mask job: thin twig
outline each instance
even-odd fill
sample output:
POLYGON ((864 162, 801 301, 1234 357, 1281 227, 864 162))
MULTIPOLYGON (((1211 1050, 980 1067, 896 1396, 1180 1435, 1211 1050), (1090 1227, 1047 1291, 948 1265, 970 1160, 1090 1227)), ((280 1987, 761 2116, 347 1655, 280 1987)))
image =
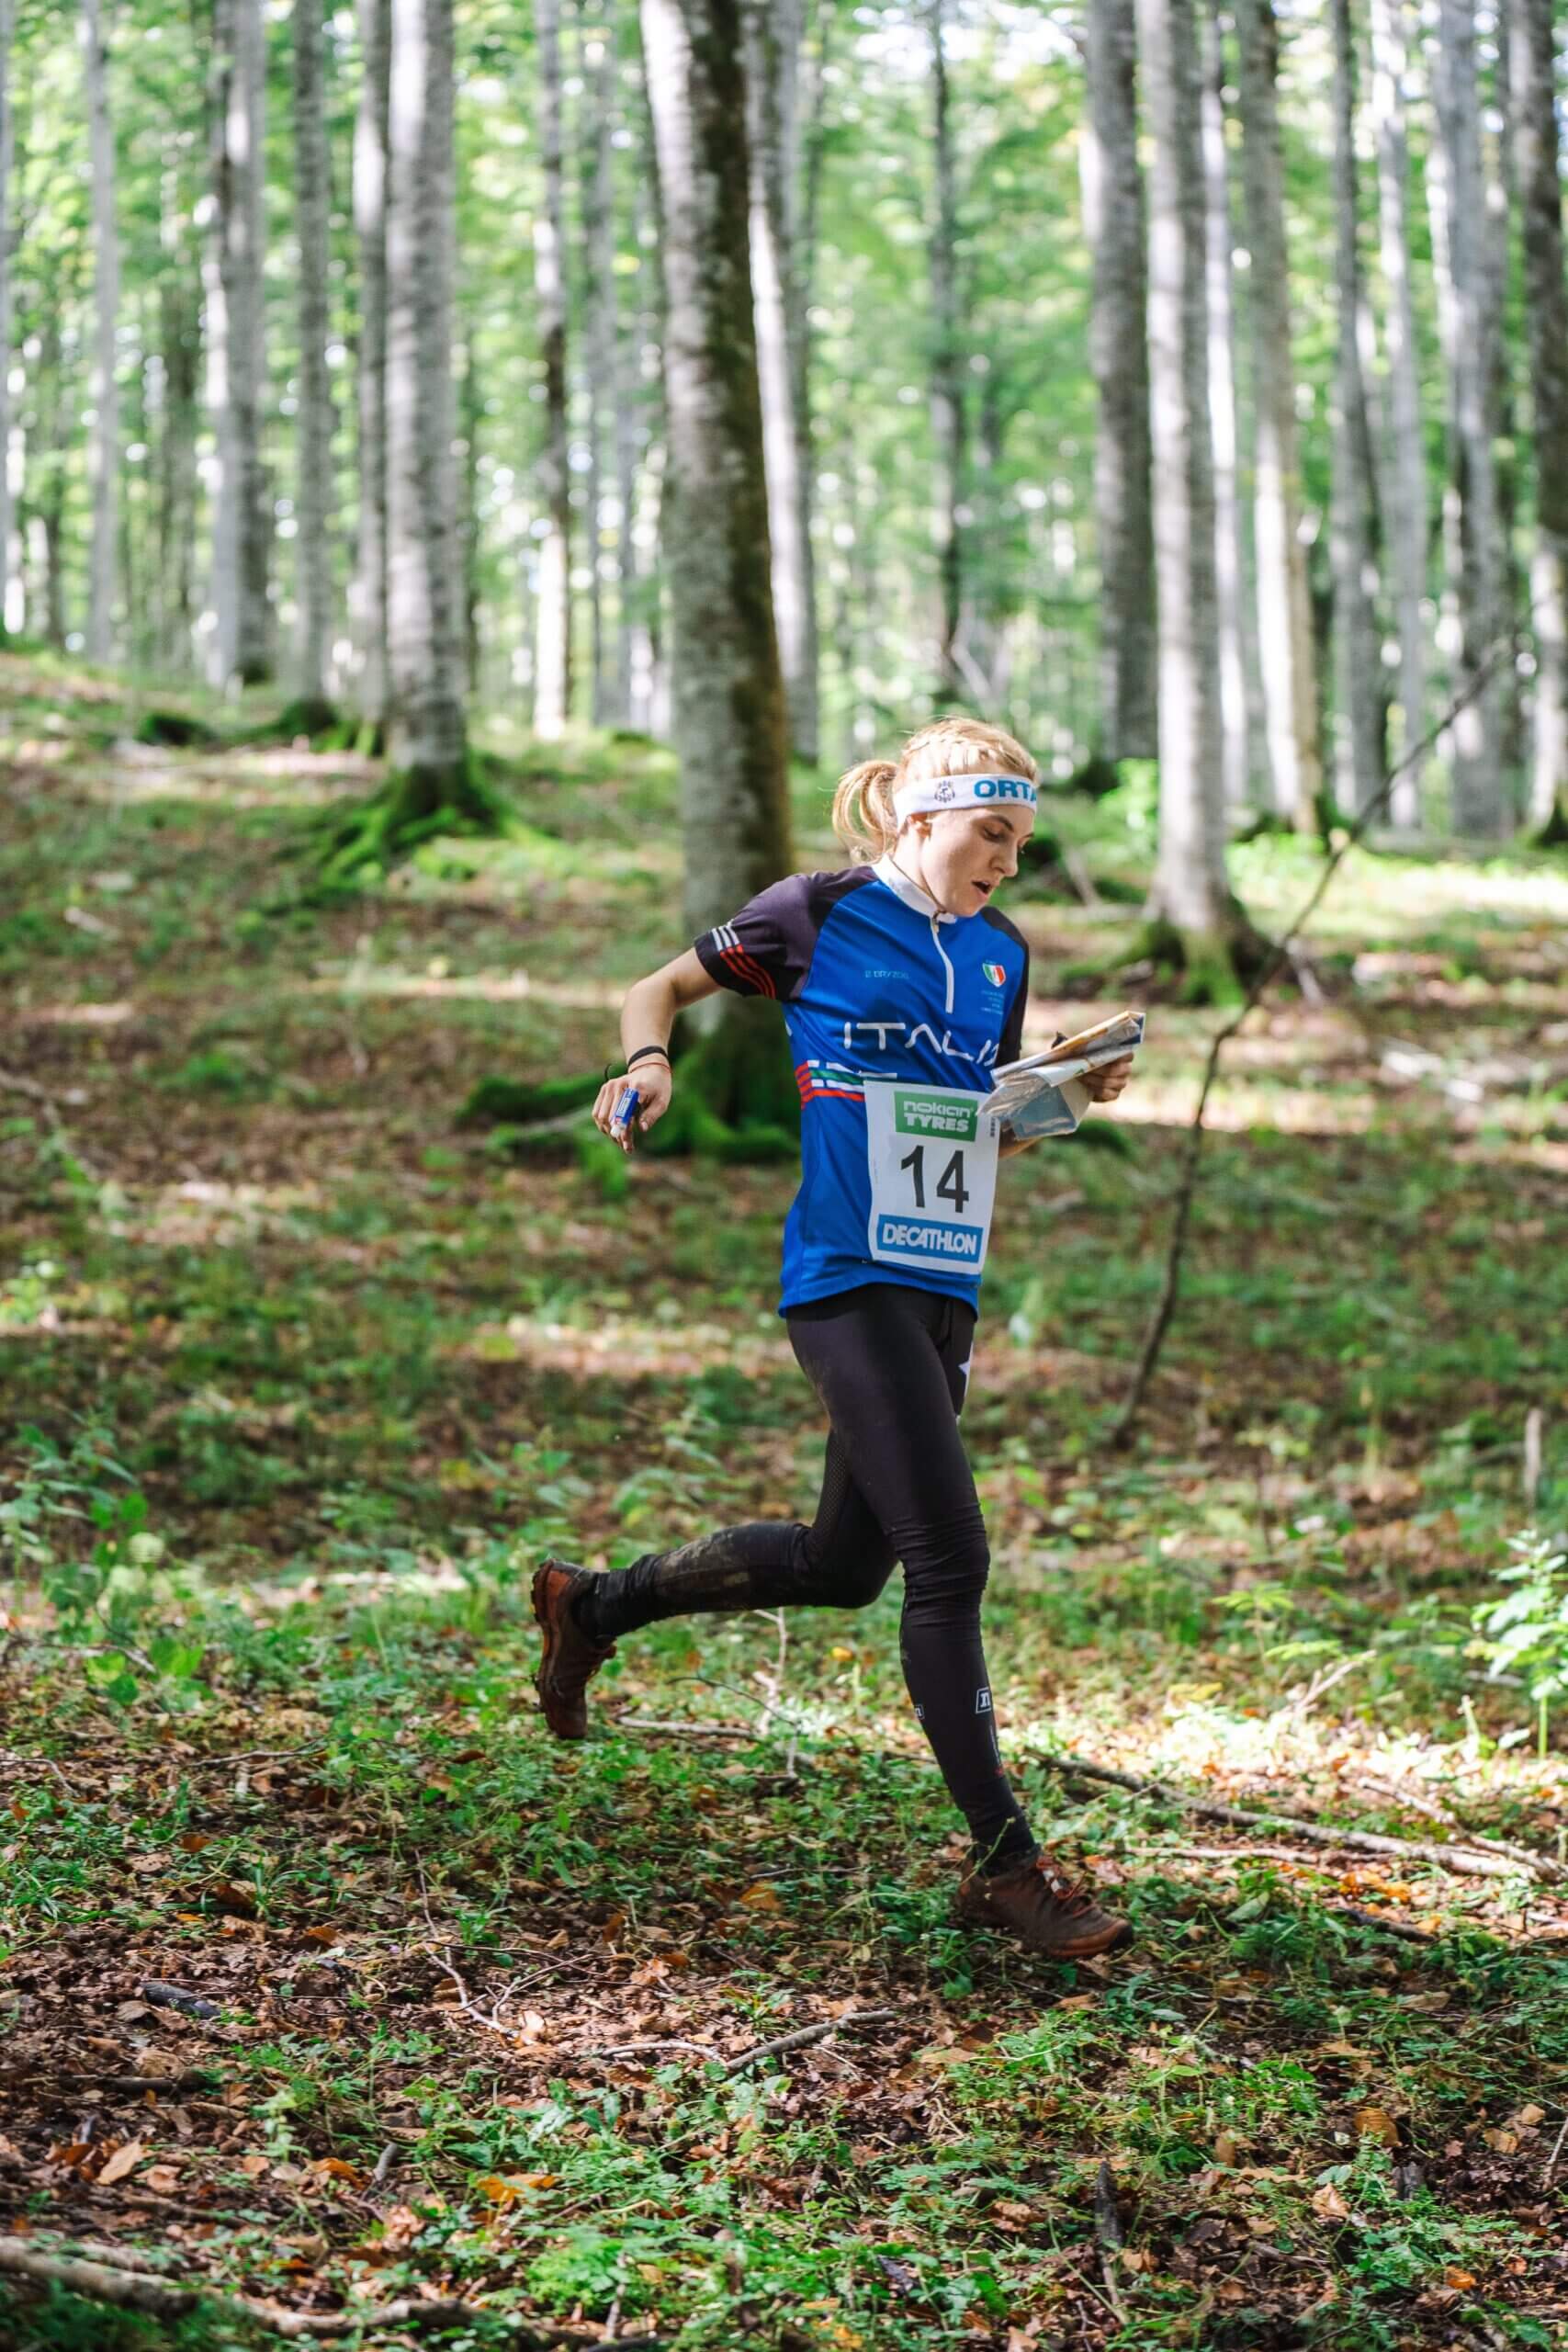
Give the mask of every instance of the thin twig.
POLYGON ((738 2073, 761 2058, 806 2046, 828 2038, 852 2025, 887 2022, 897 2018, 898 2012, 891 2007, 853 2011, 839 2018, 820 2021, 753 2047, 725 2064, 726 2075, 738 2073))
POLYGON ((1303 1716, 1330 1690, 1350 1674, 1370 1662, 1379 1654, 1374 1650, 1368 1650, 1338 1662, 1332 1669, 1313 1676, 1305 1689, 1275 1711, 1277 1716, 1291 1717, 1303 1716))
POLYGON ((1565 2117, 1545 2167, 1542 2184, 1543 2194, 1549 2189, 1564 2140, 1568 2135, 1568 2116, 1565 2117))
POLYGON ((1128 1395, 1109 1435, 1115 1447, 1126 1445, 1143 1407, 1177 1304, 1205 1130, 1203 1121, 1224 1047, 1235 1037, 1290 956, 1295 940, 1314 913, 1345 856, 1357 845, 1385 804, 1398 777, 1422 759, 1464 708, 1474 700, 1512 645, 1511 639, 1495 646, 1431 729, 1386 774, 1378 790, 1327 858, 1304 905, 1263 961, 1235 1015, 1217 1031, 1211 1044, 1195 1112, 1189 1126, 1160 1293, 1147 1327, 1128 1395))
POLYGON ((753 1725, 694 1720, 648 1718, 632 1715, 623 1715, 614 1719, 612 1728, 696 1736, 742 1739, 754 1742, 765 1736, 753 1725))

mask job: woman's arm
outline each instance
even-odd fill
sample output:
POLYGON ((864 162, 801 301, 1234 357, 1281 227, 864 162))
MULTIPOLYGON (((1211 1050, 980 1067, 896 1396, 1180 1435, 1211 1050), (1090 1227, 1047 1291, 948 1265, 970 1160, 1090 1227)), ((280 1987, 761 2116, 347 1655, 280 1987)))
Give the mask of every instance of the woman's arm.
MULTIPOLYGON (((659 970, 632 985, 624 1001, 620 1021, 623 1055, 627 1058, 645 1046, 667 1049, 677 1012, 717 990, 718 984, 709 976, 694 950, 688 949, 659 970)), ((630 1151, 637 1132, 649 1130, 668 1108, 673 1087, 669 1061, 650 1055, 638 1060, 629 1078, 618 1077, 606 1080, 595 1102, 592 1116, 601 1130, 630 1151), (625 1131, 611 1126, 615 1108, 628 1082, 635 1086, 639 1099, 637 1116, 625 1131)))

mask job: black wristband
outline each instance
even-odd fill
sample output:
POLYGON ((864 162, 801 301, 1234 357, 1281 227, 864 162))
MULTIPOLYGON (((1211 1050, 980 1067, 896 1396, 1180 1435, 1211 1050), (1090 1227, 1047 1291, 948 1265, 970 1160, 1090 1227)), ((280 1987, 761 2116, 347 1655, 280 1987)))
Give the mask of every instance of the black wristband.
POLYGON ((668 1050, 654 1044, 637 1049, 626 1058, 626 1067, 628 1073, 637 1062, 650 1056, 656 1056, 669 1061, 668 1050))

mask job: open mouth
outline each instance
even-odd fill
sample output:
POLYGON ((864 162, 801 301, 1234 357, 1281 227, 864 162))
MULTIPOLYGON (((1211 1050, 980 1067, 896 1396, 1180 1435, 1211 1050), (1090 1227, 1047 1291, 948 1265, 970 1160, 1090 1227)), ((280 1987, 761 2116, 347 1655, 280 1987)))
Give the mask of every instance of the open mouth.
POLYGON ((976 879, 974 886, 981 892, 982 896, 988 897, 995 886, 992 882, 976 879))

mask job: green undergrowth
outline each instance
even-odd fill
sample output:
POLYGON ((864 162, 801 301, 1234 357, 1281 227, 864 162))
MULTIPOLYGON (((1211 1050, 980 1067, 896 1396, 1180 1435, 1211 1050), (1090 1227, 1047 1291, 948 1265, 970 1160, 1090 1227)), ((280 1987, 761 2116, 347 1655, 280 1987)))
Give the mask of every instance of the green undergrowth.
MULTIPOLYGON (((1555 1628, 1568 1477, 1561 859, 1351 856, 1310 943, 1325 991, 1255 1015, 1217 1091, 1180 1306, 1133 1453, 1104 1448, 1160 1280, 1181 1130, 1216 1013, 1161 1005, 1126 1118, 1005 1169, 965 1423, 992 1544, 987 1648, 1005 1747, 1038 1826, 1134 1917, 1137 1943, 1105 1967, 1050 1968, 959 1930, 949 1907, 958 1847, 897 1670, 898 1579, 868 1611, 673 1623, 624 1641, 593 1687, 593 1736, 557 1746, 532 1710, 531 1568, 550 1551, 611 1566, 724 1521, 809 1511, 822 1456, 818 1416, 773 1308, 792 1166, 576 1151, 575 1130, 513 1157, 517 1108, 579 1114, 615 1051, 618 993, 682 944, 674 764, 662 746, 584 733, 552 747, 483 729, 517 837, 439 839, 330 903, 279 902, 306 809, 361 800, 374 780, 211 744, 112 752, 148 708, 187 709, 225 739, 281 707, 113 684, 9 653, 0 969, 8 1034, 0 1093, 0 2180, 13 2227, 159 2249, 220 2289, 325 2308, 431 2290, 479 2299, 447 2341, 501 2346, 540 2328, 781 2352, 958 2345, 1207 2351, 1563 2344, 1560 2134, 1568 2109, 1560 1882, 1458 1873, 1414 1849, 1471 1836, 1558 1858, 1567 1816, 1555 1628), (1230 1826, 1071 1770, 1074 1757, 1233 1804, 1401 1840, 1380 1856, 1230 1826), (892 2014, 728 2075, 719 2064, 847 2005, 892 2014), (143 1994, 158 1979, 213 2003, 214 2018, 172 2015, 143 1994), (106 2152, 138 2144, 123 2177, 96 2185, 106 2152), (483 1084, 499 1127, 457 1116, 483 1084), (178 2092, 115 2088, 174 2067, 178 2092)), ((1105 889, 1020 888, 1042 1034, 1061 1025, 1071 966, 1105 970, 1134 937, 1152 847, 1150 776, 1132 771, 1112 793, 1051 793, 1041 816, 1105 889)), ((11 2283, 0 2342, 63 2348, 265 2341, 213 2307, 174 2328, 11 2283)), ((1280 929, 1317 872, 1314 844, 1266 835, 1235 852, 1236 886, 1264 930, 1280 929)), ((831 865, 824 776, 793 779, 801 863, 831 865)))

